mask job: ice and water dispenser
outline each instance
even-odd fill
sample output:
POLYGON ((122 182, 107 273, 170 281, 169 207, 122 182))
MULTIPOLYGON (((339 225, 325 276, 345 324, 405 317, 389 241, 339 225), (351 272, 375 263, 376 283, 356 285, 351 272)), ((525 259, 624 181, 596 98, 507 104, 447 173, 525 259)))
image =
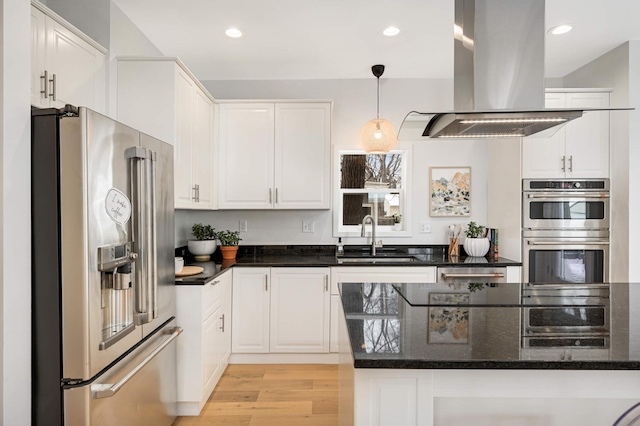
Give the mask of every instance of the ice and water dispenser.
POLYGON ((134 298, 132 281, 134 276, 133 272, 134 262, 137 258, 137 253, 132 252, 132 242, 98 247, 98 268, 101 272, 101 288, 102 328, 102 340, 99 346, 101 351, 107 348, 135 329, 133 318, 133 305, 134 298))

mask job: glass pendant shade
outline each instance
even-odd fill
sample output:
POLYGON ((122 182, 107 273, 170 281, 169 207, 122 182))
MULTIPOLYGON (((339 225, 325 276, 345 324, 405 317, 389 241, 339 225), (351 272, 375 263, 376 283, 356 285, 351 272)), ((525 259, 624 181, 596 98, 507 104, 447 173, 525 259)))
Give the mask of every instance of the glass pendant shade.
POLYGON ((377 154, 387 153, 396 145, 397 139, 397 135, 394 127, 390 121, 379 117, 380 93, 380 76, 384 73, 385 65, 373 65, 372 72, 377 79, 377 87, 376 118, 369 121, 364 125, 360 133, 360 142, 365 152, 377 154))
POLYGON ((397 141, 396 130, 391 122, 382 118, 376 118, 365 123, 360 133, 360 141, 366 153, 372 153, 376 154, 389 152, 395 146, 397 141))

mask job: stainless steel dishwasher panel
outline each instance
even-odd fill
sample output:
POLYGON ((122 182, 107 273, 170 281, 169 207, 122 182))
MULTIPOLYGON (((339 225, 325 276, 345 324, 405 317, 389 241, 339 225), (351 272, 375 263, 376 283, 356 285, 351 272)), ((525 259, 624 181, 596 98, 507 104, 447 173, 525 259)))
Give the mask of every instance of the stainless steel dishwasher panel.
POLYGON ((467 284, 472 283, 507 283, 507 267, 438 267, 437 272, 437 283, 444 283, 467 284))

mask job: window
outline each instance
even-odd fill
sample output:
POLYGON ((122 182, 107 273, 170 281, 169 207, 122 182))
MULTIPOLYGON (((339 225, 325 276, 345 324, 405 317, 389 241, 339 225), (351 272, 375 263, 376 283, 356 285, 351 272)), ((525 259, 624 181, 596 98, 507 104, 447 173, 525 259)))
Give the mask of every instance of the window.
POLYGON ((375 219, 377 235, 388 235, 401 236, 407 233, 407 222, 405 201, 406 155, 405 151, 392 151, 387 154, 369 154, 353 151, 340 151, 338 175, 336 180, 339 184, 339 197, 336 201, 336 221, 337 225, 336 234, 340 236, 360 236, 362 220, 366 215, 370 215, 375 219))

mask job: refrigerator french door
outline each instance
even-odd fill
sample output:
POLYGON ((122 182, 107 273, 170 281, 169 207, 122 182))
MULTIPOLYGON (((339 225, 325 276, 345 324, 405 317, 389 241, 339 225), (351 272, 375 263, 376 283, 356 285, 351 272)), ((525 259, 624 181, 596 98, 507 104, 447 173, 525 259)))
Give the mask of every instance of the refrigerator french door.
POLYGON ((34 424, 105 425, 171 424, 175 416, 176 386, 175 359, 175 340, 181 331, 175 320, 174 280, 173 147, 91 110, 67 106, 63 109, 32 110, 32 201, 33 381, 32 416, 34 424))

